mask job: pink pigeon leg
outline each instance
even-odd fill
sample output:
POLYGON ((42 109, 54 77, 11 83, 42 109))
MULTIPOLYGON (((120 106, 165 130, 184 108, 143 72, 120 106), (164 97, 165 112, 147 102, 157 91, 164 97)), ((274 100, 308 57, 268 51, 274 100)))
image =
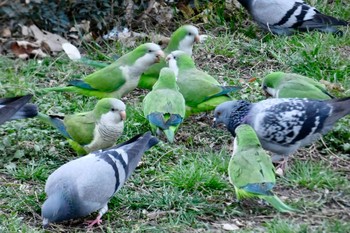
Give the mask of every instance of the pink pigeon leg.
POLYGON ((91 220, 87 221, 88 227, 86 228, 92 228, 95 224, 100 225, 102 222, 101 217, 102 217, 99 213, 95 220, 91 220))

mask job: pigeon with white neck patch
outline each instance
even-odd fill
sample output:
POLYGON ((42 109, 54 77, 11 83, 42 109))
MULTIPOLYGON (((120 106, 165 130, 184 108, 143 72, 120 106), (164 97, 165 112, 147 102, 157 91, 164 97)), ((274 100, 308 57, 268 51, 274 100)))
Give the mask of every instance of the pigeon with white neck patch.
POLYGON ((81 80, 73 80, 69 82, 69 86, 63 87, 42 88, 41 92, 45 93, 53 91, 64 92, 73 92, 88 96, 95 96, 99 98, 104 98, 109 97, 118 99, 132 91, 137 87, 141 74, 149 68, 152 64, 159 62, 161 57, 164 57, 164 53, 161 49, 159 45, 152 43, 146 43, 139 46, 132 51, 124 55, 113 63, 102 69, 98 70, 81 80))
POLYGON ((101 149, 105 149, 114 145, 118 138, 122 135, 124 127, 124 122, 126 118, 126 106, 122 101, 114 98, 105 98, 100 100, 99 100, 93 110, 88 112, 78 113, 71 115, 67 115, 63 117, 53 115, 49 116, 42 113, 38 113, 38 118, 44 122, 54 126, 68 141, 74 150, 79 154, 86 154, 93 151, 101 149))
POLYGON ((95 151, 85 156, 66 163, 53 172, 46 181, 45 190, 47 198, 42 207, 42 211, 43 225, 46 226, 50 223, 55 222, 59 222, 86 216, 91 213, 99 210, 97 218, 89 223, 90 228, 97 224, 101 224, 101 218, 108 209, 108 203, 117 191, 118 192, 125 182, 130 176, 137 166, 144 152, 153 146, 158 143, 158 139, 148 132, 142 135, 138 135, 131 139, 117 146, 104 150, 95 151))
POLYGON ((268 99, 256 103, 252 103, 242 100, 226 102, 219 105, 214 112, 214 125, 221 123, 225 124, 230 133, 235 137, 235 129, 242 124, 248 124, 255 130, 263 148, 280 156, 284 156, 285 160, 299 148, 310 144, 316 140, 322 135, 331 130, 336 121, 350 113, 350 97, 341 99, 321 100, 313 100, 293 98, 268 99))
POLYGON ((300 0, 238 0, 249 12, 260 27, 275 34, 282 35, 290 35, 297 31, 310 31, 314 30, 339 34, 342 35, 342 31, 337 28, 337 26, 345 26, 349 25, 349 22, 342 20, 323 14, 313 7, 300 0))

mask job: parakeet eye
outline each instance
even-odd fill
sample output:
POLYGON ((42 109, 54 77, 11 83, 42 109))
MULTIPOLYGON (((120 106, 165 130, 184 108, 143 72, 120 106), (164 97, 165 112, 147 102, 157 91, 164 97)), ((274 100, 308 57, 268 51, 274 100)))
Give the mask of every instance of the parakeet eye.
POLYGON ((150 49, 149 48, 148 52, 151 53, 154 51, 150 49))
POLYGON ((117 110, 115 108, 111 108, 112 113, 113 112, 117 110))
POLYGON ((193 33, 189 32, 188 35, 191 36, 192 34, 193 33))

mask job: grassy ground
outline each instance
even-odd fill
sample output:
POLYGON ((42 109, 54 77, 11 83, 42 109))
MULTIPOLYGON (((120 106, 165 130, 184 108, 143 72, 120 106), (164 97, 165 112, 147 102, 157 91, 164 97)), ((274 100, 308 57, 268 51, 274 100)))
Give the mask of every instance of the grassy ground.
MULTIPOLYGON (((94 230, 104 232, 218 232, 237 227, 239 232, 350 232, 350 150, 349 137, 350 117, 341 120, 334 130, 317 143, 294 154, 287 175, 277 180, 276 194, 292 206, 303 211, 299 213, 281 214, 259 200, 237 202, 233 188, 228 181, 227 168, 231 153, 232 138, 226 130, 211 128, 212 112, 193 116, 186 120, 177 133, 175 144, 160 143, 144 155, 142 163, 119 193, 110 201, 108 213, 103 216, 104 224, 94 230)), ((318 33, 300 34, 289 37, 276 37, 260 31, 248 20, 242 20, 238 23, 248 27, 231 31, 225 30, 233 24, 214 28, 207 27, 205 33, 216 37, 195 47, 194 56, 198 67, 212 74, 222 83, 243 85, 243 90, 236 94, 234 98, 255 101, 264 99, 260 88, 261 78, 270 72, 278 70, 295 72, 328 81, 332 93, 339 97, 350 95, 350 68, 349 64, 350 48, 350 31, 345 29, 345 35, 341 37, 318 33), (257 78, 252 83, 247 80, 253 77, 257 78)), ((77 157, 68 144, 56 131, 35 119, 10 122, 0 126, 0 232, 44 232, 41 226, 40 208, 45 199, 44 184, 49 174, 62 164, 77 157)), ((91 68, 70 62, 64 54, 58 57, 45 59, 40 62, 36 60, 22 61, 0 56, 0 96, 8 96, 33 93, 42 87, 64 85, 68 80, 91 73, 91 68)), ((53 93, 45 96, 35 95, 33 99, 42 112, 69 113, 91 110, 97 99, 68 94, 53 93)), ((148 125, 142 114, 141 101, 146 92, 137 90, 122 99, 127 103, 127 119, 125 133, 119 141, 123 141, 138 133, 148 131, 148 125)), ((76 232, 85 231, 84 220, 95 218, 95 213, 87 218, 51 225, 49 230, 59 232, 76 232)), ((317 1, 322 11, 349 19, 350 6, 341 0, 322 8, 326 1, 317 1)), ((110 55, 114 53, 120 54, 129 50, 113 44, 106 52, 110 55)), ((240 15, 246 16, 243 10, 240 15)))

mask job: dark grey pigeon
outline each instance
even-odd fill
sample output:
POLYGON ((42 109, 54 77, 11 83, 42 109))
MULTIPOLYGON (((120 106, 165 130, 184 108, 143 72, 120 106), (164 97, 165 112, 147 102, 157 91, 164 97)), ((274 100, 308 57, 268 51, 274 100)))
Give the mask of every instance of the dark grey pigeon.
POLYGON ((235 128, 241 124, 249 124, 255 130, 263 148, 272 152, 285 158, 296 151, 300 147, 307 145, 318 139, 322 135, 331 130, 336 121, 350 113, 350 97, 349 98, 326 100, 314 100, 291 98, 268 99, 253 104, 243 100, 225 102, 217 106, 214 112, 214 124, 224 123, 229 131, 235 137, 235 128))
POLYGON ((248 11, 259 26, 266 30, 270 31, 275 34, 282 35, 291 35, 295 30, 302 31, 308 31, 315 30, 334 33, 342 35, 342 32, 335 26, 346 26, 350 23, 333 17, 322 14, 318 10, 301 0, 238 0, 248 11))
POLYGON ((32 97, 32 95, 28 95, 24 96, 20 96, 8 98, 0 98, 0 124, 4 123, 5 121, 12 120, 28 118, 34 117, 38 114, 38 110, 36 105, 32 104, 28 104, 28 102, 32 97))
POLYGON ((148 132, 142 135, 138 135, 131 139, 121 144, 111 148, 94 152, 69 162, 61 166, 50 175, 46 181, 45 190, 47 198, 42 207, 43 226, 47 226, 51 222, 57 222, 86 216, 95 211, 99 210, 98 216, 94 221, 90 221, 89 227, 102 222, 101 218, 103 214, 107 212, 108 208, 107 204, 113 196, 125 183, 137 166, 144 152, 153 146, 158 143, 158 139, 148 132))

